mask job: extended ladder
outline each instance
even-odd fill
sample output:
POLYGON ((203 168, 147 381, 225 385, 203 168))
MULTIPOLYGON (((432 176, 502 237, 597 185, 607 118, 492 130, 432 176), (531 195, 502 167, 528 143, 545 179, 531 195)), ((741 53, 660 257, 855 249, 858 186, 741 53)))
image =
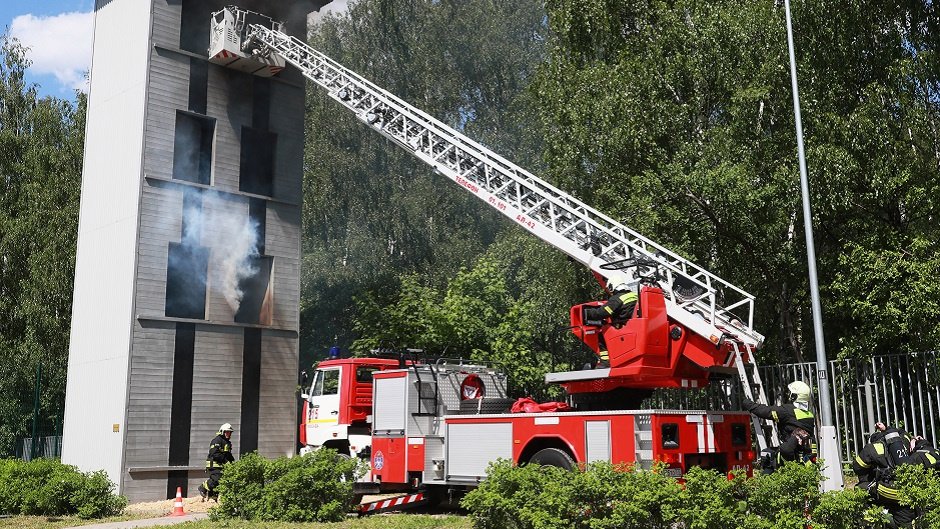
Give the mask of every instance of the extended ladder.
MULTIPOLYGON (((298 68, 306 78, 325 89, 329 96, 351 111, 362 121, 534 234, 606 278, 611 271, 602 265, 639 257, 655 260, 664 272, 660 284, 667 298, 667 310, 670 316, 694 332, 717 344, 727 337, 755 348, 762 344, 764 337, 753 329, 754 296, 650 240, 535 176, 346 68, 294 37, 260 24, 246 24, 225 34, 239 33, 241 54, 247 58, 277 56, 298 68)), ((220 12, 241 10, 230 7, 220 12)), ((245 16, 234 16, 238 20, 246 20, 245 16)), ((217 14, 213 20, 224 20, 217 14)), ((210 51, 210 60, 217 58, 210 51)))
MULTIPOLYGON (((743 346, 744 352, 736 343, 732 343, 739 380, 743 388, 744 394, 751 401, 764 405, 769 405, 765 390, 759 372, 753 348, 745 344, 743 346)), ((766 422, 752 414, 752 422, 760 451, 764 451, 767 447, 777 445, 777 425, 773 422, 766 422)))

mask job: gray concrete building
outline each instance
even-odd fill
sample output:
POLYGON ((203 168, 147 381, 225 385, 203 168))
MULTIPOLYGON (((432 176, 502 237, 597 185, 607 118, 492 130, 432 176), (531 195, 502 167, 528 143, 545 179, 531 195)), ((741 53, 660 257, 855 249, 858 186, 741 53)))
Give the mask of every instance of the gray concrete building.
MULTIPOLYGON (((303 77, 289 69, 268 80, 206 62, 211 15, 231 0, 97 0, 77 252, 62 459, 86 471, 103 469, 131 501, 171 498, 179 485, 190 496, 205 478, 203 469, 208 444, 222 423, 232 422, 235 454, 257 451, 268 457, 296 452, 296 383, 298 363, 300 248, 304 89, 303 77)), ((241 0, 240 6, 286 21, 289 33, 304 35, 307 15, 319 5, 311 0, 241 0)))

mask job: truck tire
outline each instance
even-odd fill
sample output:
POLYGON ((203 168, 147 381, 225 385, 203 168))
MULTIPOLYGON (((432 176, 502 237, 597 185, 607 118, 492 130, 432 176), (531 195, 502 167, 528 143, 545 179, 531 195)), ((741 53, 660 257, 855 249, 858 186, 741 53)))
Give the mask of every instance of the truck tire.
POLYGON ((528 463, 533 464, 537 464, 543 466, 551 466, 569 470, 576 468, 576 463, 568 453, 558 448, 545 448, 535 453, 529 460, 528 463))
POLYGON ((506 413, 515 401, 515 399, 492 397, 494 398, 470 399, 464 400, 460 402, 460 415, 491 414, 495 414, 506 413))

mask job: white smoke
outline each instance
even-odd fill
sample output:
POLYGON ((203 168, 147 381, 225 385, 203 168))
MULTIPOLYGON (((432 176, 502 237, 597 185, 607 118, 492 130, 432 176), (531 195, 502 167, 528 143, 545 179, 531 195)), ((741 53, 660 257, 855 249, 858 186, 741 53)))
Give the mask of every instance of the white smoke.
POLYGON ((254 264, 255 258, 259 256, 258 245, 259 236, 257 223, 248 217, 244 202, 236 198, 210 191, 202 191, 202 206, 187 207, 183 213, 185 229, 183 235, 183 244, 204 245, 210 248, 210 259, 208 283, 210 290, 222 296, 235 313, 238 309, 245 294, 240 287, 244 280, 258 273, 258 267, 254 264))

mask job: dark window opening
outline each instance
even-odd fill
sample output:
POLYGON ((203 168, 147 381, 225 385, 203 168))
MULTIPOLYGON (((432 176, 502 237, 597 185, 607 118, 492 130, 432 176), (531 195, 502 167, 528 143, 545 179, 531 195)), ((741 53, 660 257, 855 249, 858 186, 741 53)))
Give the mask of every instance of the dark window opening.
POLYGON ((664 423, 661 427, 662 448, 667 449, 674 449, 679 448, 678 423, 664 423))
POLYGON ((189 110, 196 113, 203 114, 207 114, 208 78, 208 67, 209 63, 206 60, 192 57, 190 61, 189 103, 189 110))
POLYGON ((274 169, 277 135, 273 133, 249 127, 243 127, 241 137, 240 164, 240 178, 239 189, 244 192, 267 196, 273 196, 274 169))
POLYGON ((183 112, 177 111, 174 145, 173 178, 209 186, 211 180, 212 152, 215 123, 214 119, 183 112))
POLYGON ((732 424, 731 429, 731 441, 733 446, 742 446, 747 444, 747 437, 746 430, 748 426, 744 424, 736 423, 738 424, 732 424))
POLYGON ((262 336, 261 329, 245 329, 244 336, 242 386, 240 437, 240 456, 258 450, 259 413, 260 391, 261 357, 262 336))
POLYGON ((211 5, 205 1, 185 0, 182 3, 180 26, 180 48, 201 55, 206 55, 209 45, 211 5))
POLYGON ((234 318, 235 322, 252 324, 271 325, 273 318, 273 301, 272 282, 273 256, 251 256, 249 265, 256 273, 243 279, 239 283, 239 288, 243 294, 240 304, 234 318))
POLYGON ((208 252, 207 248, 170 242, 168 251, 165 315, 169 317, 174 317, 196 319, 205 319, 206 303, 206 285, 208 258, 208 252))
MULTIPOLYGON (((195 325, 190 323, 177 323, 174 350, 174 361, 171 400, 170 435, 168 453, 168 464, 172 466, 189 466, 192 400, 192 387, 194 367, 195 325)), ((171 475, 168 481, 168 487, 172 486, 171 482, 177 481, 171 475)))

